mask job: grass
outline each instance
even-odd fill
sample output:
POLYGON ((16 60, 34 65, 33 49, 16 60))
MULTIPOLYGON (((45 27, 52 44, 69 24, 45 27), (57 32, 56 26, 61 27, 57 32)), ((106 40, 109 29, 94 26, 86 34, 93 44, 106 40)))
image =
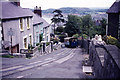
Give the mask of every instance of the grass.
POLYGON ((0 57, 7 58, 14 58, 14 56, 8 55, 4 55, 0 56, 0 57))

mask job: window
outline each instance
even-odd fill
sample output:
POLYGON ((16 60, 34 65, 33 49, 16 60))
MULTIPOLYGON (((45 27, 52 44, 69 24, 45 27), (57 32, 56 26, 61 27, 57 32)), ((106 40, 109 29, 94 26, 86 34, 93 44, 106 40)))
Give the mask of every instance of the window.
POLYGON ((24 19, 20 18, 20 30, 23 31, 23 20, 24 19))
POLYGON ((32 44, 32 36, 31 35, 29 36, 30 40, 30 44, 32 44))
POLYGON ((24 38, 24 48, 27 49, 27 38, 24 38))
POLYGON ((30 22, 28 17, 27 20, 27 29, 30 29, 30 22))

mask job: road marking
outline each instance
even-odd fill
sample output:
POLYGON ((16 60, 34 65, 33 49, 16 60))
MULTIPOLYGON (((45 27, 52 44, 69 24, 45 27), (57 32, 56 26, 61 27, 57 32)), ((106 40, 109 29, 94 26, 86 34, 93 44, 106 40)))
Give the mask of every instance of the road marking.
POLYGON ((25 76, 19 76, 16 78, 23 78, 25 76))
POLYGON ((30 63, 28 64, 33 64, 38 63, 43 61, 38 61, 36 62, 30 63))
POLYGON ((18 68, 23 67, 21 66, 16 66, 12 67, 0 70, 1 71, 6 71, 18 68))
POLYGON ((71 54, 63 58, 56 61, 54 62, 61 63, 62 63, 66 61, 74 56, 74 53, 69 53, 71 54))
POLYGON ((46 64, 54 60, 49 60, 51 61, 48 61, 38 64, 26 67, 18 69, 17 70, 21 71, 33 68, 34 67, 35 67, 46 64))
POLYGON ((48 58, 44 60, 50 60, 54 58, 48 58))
POLYGON ((41 65, 44 66, 48 66, 50 64, 44 64, 46 65, 41 65))

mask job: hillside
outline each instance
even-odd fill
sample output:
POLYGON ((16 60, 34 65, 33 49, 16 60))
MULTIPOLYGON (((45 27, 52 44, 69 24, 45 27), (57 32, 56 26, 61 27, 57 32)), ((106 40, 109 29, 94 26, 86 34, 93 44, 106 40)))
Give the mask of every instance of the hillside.
MULTIPOLYGON (((106 9, 94 9, 86 8, 72 7, 64 7, 59 9, 61 10, 63 14, 84 14, 88 13, 101 12, 106 12, 108 10, 106 9)), ((49 9, 45 10, 42 10, 43 14, 53 13, 52 12, 56 9, 49 9)))

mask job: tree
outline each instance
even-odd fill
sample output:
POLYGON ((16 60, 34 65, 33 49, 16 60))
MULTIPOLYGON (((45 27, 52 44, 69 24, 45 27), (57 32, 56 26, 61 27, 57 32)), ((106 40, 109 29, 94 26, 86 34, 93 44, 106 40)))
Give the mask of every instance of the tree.
POLYGON ((89 35, 90 29, 93 25, 93 21, 91 15, 85 15, 87 16, 83 16, 82 19, 82 32, 83 30, 82 34, 84 34, 89 35))
POLYGON ((65 25, 66 27, 65 28, 65 32, 68 33, 68 36, 73 36, 75 34, 80 33, 81 22, 81 18, 79 16, 73 15, 68 15, 68 20, 65 25))
POLYGON ((62 11, 60 10, 55 10, 53 11, 54 15, 52 19, 51 20, 53 24, 54 22, 54 32, 55 34, 55 29, 56 25, 59 26, 61 24, 59 23, 64 23, 65 21, 63 18, 62 11))
POLYGON ((61 26, 59 27, 57 27, 56 30, 58 32, 63 32, 64 30, 65 29, 61 26))
POLYGON ((101 29, 102 27, 101 34, 102 36, 106 34, 106 30, 107 20, 104 18, 103 17, 101 21, 100 19, 100 23, 101 29))

